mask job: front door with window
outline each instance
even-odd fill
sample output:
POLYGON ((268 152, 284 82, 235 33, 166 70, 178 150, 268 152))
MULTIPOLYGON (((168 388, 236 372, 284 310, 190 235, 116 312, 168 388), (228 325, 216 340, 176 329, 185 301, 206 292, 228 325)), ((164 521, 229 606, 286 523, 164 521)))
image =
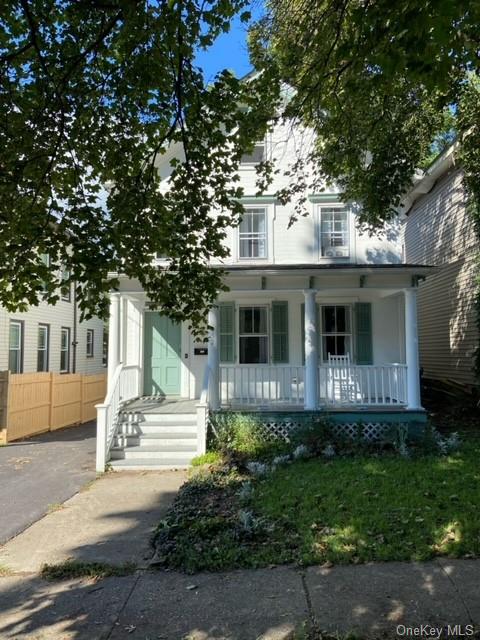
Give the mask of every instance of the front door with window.
POLYGON ((181 389, 181 326, 156 312, 146 312, 144 326, 144 394, 149 395, 180 395, 181 389))

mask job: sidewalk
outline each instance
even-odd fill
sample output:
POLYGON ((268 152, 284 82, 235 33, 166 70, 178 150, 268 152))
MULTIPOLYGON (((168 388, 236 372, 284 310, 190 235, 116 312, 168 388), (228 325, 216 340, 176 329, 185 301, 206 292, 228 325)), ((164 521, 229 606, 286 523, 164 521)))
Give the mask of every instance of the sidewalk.
POLYGON ((480 560, 439 560, 421 564, 393 563, 300 569, 292 567, 188 575, 172 572, 148 570, 149 540, 152 528, 161 518, 184 479, 182 471, 161 473, 109 474, 66 502, 64 508, 47 516, 0 549, 0 564, 15 570, 15 575, 0 578, 0 638, 7 640, 112 640, 129 638, 135 640, 285 640, 305 621, 314 620, 322 631, 343 634, 355 632, 362 637, 438 637, 438 633, 425 627, 421 636, 396 625, 443 627, 442 638, 460 637, 447 633, 447 625, 463 625, 463 633, 468 635, 470 624, 480 625, 480 560), (58 563, 68 558, 84 561, 117 564, 133 561, 141 568, 131 575, 95 581, 85 579, 51 582, 42 581, 36 574, 43 562, 58 563))

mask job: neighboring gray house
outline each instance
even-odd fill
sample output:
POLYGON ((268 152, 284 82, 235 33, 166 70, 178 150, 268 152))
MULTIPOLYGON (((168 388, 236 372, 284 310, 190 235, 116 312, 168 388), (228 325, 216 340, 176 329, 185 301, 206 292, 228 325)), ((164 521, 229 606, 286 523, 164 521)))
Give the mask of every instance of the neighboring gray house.
POLYGON ((475 234, 473 222, 466 209, 466 197, 461 166, 456 162, 455 155, 458 147, 454 145, 446 150, 425 172, 414 184, 405 201, 404 240, 405 262, 410 263, 420 263, 438 266, 426 281, 420 283, 418 291, 418 321, 420 364, 425 378, 457 383, 471 389, 477 384, 474 369, 474 356, 479 343, 475 305, 475 283, 479 243, 475 234))
POLYGON ((105 332, 104 322, 97 317, 84 322, 79 322, 79 306, 75 304, 73 286, 62 287, 60 299, 55 306, 42 302, 36 307, 31 307, 27 312, 9 312, 0 306, 0 370, 9 370, 13 373, 25 373, 40 372, 97 374, 106 371, 106 353, 104 352, 105 332))

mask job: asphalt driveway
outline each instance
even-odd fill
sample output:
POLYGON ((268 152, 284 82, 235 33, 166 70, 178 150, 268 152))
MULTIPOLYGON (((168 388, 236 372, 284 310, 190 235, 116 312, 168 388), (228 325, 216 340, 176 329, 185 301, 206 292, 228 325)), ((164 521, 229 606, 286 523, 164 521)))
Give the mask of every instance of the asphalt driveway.
POLYGON ((10 444, 0 448, 0 545, 25 529, 31 524, 75 494, 85 484, 96 477, 95 468, 95 438, 96 428, 94 421, 87 424, 44 434, 10 444))

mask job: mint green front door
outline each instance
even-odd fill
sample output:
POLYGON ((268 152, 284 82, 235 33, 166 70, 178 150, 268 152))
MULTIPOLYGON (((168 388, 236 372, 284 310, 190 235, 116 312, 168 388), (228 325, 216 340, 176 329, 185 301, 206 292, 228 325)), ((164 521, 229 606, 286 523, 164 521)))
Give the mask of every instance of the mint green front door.
POLYGON ((146 312, 144 325, 144 394, 149 395, 180 395, 181 389, 181 326, 156 312, 146 312))

